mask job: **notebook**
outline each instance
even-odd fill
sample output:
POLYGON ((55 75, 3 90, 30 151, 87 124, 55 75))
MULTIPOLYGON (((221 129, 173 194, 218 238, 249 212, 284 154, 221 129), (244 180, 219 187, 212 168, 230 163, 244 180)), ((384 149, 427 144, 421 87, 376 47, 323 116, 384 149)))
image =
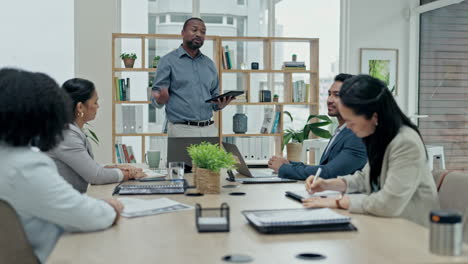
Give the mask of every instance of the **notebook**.
POLYGON ((245 184, 251 184, 270 183, 291 183, 296 182, 296 180, 281 178, 277 177, 257 178, 235 178, 234 173, 230 170, 227 171, 228 176, 227 180, 233 182, 237 182, 245 184))
POLYGON ((350 231, 357 230, 351 223, 351 218, 340 214, 328 208, 315 208, 311 209, 301 208, 299 209, 260 210, 252 210, 242 211, 242 213, 253 227, 258 231, 262 233, 286 233, 309 232, 336 231, 350 231))
POLYGON ((184 179, 182 180, 171 180, 152 182, 146 182, 128 181, 121 184, 115 187, 113 194, 126 195, 134 195, 157 194, 184 194, 188 186, 186 180, 184 179))

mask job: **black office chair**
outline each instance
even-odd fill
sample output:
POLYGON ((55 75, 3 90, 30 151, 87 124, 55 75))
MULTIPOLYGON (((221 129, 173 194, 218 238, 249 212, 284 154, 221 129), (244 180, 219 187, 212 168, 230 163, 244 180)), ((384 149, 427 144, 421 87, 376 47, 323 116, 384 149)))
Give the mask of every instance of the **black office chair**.
POLYGON ((39 263, 27 238, 19 218, 15 210, 6 202, 0 199, 0 263, 14 263, 35 264, 39 263))

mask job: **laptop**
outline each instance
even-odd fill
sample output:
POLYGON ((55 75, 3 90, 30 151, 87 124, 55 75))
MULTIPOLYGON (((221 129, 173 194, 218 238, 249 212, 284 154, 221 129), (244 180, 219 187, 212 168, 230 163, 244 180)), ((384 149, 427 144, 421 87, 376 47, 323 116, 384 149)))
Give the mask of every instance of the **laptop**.
POLYGON ((202 142, 206 142, 214 144, 219 144, 219 137, 168 137, 167 158, 167 162, 178 161, 183 161, 185 164, 185 173, 190 173, 192 168, 192 160, 189 155, 186 148, 193 144, 199 144, 202 142))
POLYGON ((242 155, 238 149, 236 145, 224 142, 223 141, 223 146, 227 152, 232 153, 237 158, 239 162, 237 165, 237 171, 241 174, 251 178, 240 178, 236 179, 233 173, 229 171, 228 172, 229 177, 228 180, 233 181, 244 183, 279 183, 292 182, 296 182, 296 180, 280 178, 270 169, 265 170, 261 169, 250 170, 246 164, 244 160, 242 155))

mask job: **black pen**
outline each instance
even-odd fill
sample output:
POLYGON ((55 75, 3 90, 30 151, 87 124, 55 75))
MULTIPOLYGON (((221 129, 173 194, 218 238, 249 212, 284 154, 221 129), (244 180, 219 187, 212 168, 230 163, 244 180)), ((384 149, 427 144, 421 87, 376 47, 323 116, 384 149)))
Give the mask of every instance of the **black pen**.
POLYGON ((302 203, 302 201, 303 197, 292 192, 286 191, 285 196, 290 198, 298 202, 302 203))

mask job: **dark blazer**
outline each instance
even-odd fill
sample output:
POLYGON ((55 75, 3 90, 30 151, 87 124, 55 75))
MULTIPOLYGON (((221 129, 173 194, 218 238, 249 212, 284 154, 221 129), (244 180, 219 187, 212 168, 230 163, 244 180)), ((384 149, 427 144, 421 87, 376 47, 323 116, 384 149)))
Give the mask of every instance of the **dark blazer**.
POLYGON ((367 162, 367 155, 365 146, 362 140, 355 135, 352 131, 345 127, 337 136, 332 144, 326 152, 321 156, 320 165, 312 166, 306 165, 301 162, 291 162, 291 164, 284 164, 280 167, 278 175, 282 178, 286 178, 304 180, 309 176, 315 174, 319 167, 322 169, 320 177, 327 179, 350 174, 362 169, 367 162))

